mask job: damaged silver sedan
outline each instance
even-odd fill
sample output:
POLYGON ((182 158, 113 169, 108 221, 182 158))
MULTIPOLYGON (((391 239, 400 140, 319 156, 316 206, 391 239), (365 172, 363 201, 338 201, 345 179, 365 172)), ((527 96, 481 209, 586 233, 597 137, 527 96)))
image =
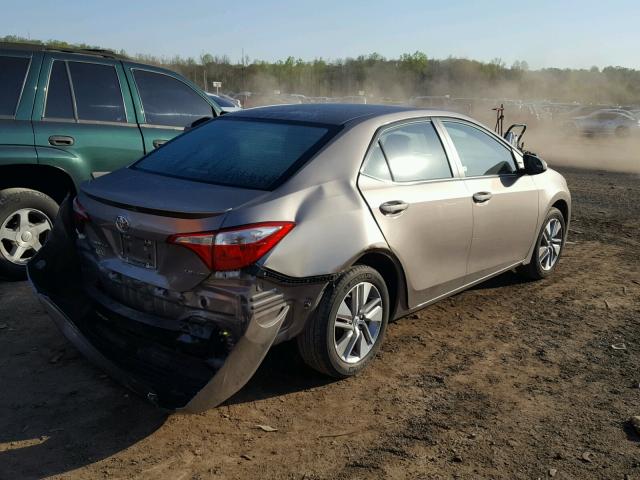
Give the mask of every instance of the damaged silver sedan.
POLYGON ((248 110, 223 116, 196 127, 128 167, 85 184, 75 198, 64 203, 49 240, 28 266, 29 277, 47 311, 72 343, 117 380, 161 407, 173 410, 201 411, 219 404, 239 390, 252 376, 273 344, 296 338, 302 358, 317 371, 336 377, 353 376, 372 360, 383 341, 387 322, 514 267, 531 278, 545 278, 556 269, 566 236, 571 203, 565 180, 538 158, 522 151, 468 118, 453 113, 368 105, 289 105, 248 110))

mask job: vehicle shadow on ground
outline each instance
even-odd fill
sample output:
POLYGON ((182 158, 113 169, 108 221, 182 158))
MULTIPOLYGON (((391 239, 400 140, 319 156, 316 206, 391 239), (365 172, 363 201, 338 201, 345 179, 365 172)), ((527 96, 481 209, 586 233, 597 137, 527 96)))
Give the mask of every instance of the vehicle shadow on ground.
MULTIPOLYGON (((166 420, 167 414, 136 398, 131 397, 114 385, 110 385, 107 389, 98 384, 96 389, 105 395, 101 398, 96 398, 95 392, 89 392, 89 399, 85 396, 88 392, 83 389, 70 391, 64 387, 50 392, 48 399, 33 393, 42 391, 42 386, 30 384, 30 376, 25 376, 19 384, 4 384, 1 388, 16 390, 23 393, 22 403, 16 403, 14 394, 7 409, 2 401, 3 417, 0 421, 0 478, 41 478, 64 473, 104 459, 133 445, 153 434, 166 420)), ((75 366, 86 370, 92 367, 75 362, 75 366)), ((103 379, 102 383, 112 383, 103 379)))
POLYGON ((300 391, 312 389, 334 383, 337 379, 320 374, 306 365, 298 353, 295 341, 289 341, 272 348, 252 379, 236 394, 229 399, 225 404, 233 405, 262 400, 281 396, 300 391))
POLYGON ((485 281, 472 287, 471 290, 479 290, 500 288, 518 285, 524 285, 533 281, 526 278, 513 271, 509 271, 485 281))
MULTIPOLYGON (((45 362, 30 366, 38 375, 18 375, 3 379, 2 392, 13 392, 6 396, 0 393, 0 473, 0 478, 38 478, 59 475, 108 458, 152 436, 166 421, 168 414, 144 401, 109 379, 67 344, 64 359, 54 365, 45 362)), ((249 383, 226 403, 239 404, 266 399, 328 384, 335 380, 317 373, 305 366, 298 354, 294 342, 288 342, 273 348, 249 383)))

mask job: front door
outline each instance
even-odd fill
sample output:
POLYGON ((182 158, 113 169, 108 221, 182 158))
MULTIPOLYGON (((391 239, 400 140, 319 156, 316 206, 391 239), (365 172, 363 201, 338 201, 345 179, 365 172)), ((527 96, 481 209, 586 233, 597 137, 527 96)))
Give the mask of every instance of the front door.
POLYGON ((202 118, 212 118, 215 114, 214 109, 202 92, 198 91, 180 77, 172 75, 167 72, 154 70, 150 67, 145 67, 125 64, 125 68, 131 84, 137 93, 134 98, 145 146, 145 152, 149 152, 184 132, 185 127, 202 118))
POLYGON ((457 155, 465 177, 464 182, 470 195, 473 212, 473 236, 468 264, 468 281, 472 282, 524 260, 533 242, 538 220, 538 190, 531 176, 518 173, 512 152, 508 146, 484 130, 467 122, 456 120, 443 120, 443 124, 457 155))
POLYGON ((77 181, 99 176, 131 163, 143 155, 142 138, 136 121, 130 94, 121 64, 115 59, 98 58, 89 60, 80 60, 75 56, 60 53, 47 56, 41 73, 33 118, 33 124, 39 163, 61 167, 73 174, 77 181))
POLYGON ((466 273, 466 263, 471 241, 472 211, 468 192, 456 169, 448 160, 434 125, 427 119, 388 128, 380 134, 367 156, 358 184, 389 246, 402 264, 407 279, 409 308, 414 307, 434 299, 463 285, 466 273))

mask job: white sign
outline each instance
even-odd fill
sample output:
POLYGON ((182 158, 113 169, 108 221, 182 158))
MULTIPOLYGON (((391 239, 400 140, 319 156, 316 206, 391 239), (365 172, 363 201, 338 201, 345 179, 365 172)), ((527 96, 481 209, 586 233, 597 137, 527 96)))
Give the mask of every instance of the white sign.
POLYGON ((222 86, 222 82, 214 81, 212 81, 212 86, 215 88, 221 88, 222 86))

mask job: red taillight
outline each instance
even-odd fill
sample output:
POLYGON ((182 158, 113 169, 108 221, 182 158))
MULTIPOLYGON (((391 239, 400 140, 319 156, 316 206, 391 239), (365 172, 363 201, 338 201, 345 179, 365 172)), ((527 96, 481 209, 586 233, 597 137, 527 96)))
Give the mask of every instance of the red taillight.
POLYGON ((86 210, 79 201, 77 195, 73 201, 72 207, 73 209, 73 219, 76 227, 80 230, 85 226, 83 225, 91 220, 86 210))
POLYGON ((211 232, 174 235, 168 238, 168 242, 186 247, 195 252, 211 270, 217 271, 236 270, 253 264, 269 251, 294 228, 295 222, 265 222, 211 232))

